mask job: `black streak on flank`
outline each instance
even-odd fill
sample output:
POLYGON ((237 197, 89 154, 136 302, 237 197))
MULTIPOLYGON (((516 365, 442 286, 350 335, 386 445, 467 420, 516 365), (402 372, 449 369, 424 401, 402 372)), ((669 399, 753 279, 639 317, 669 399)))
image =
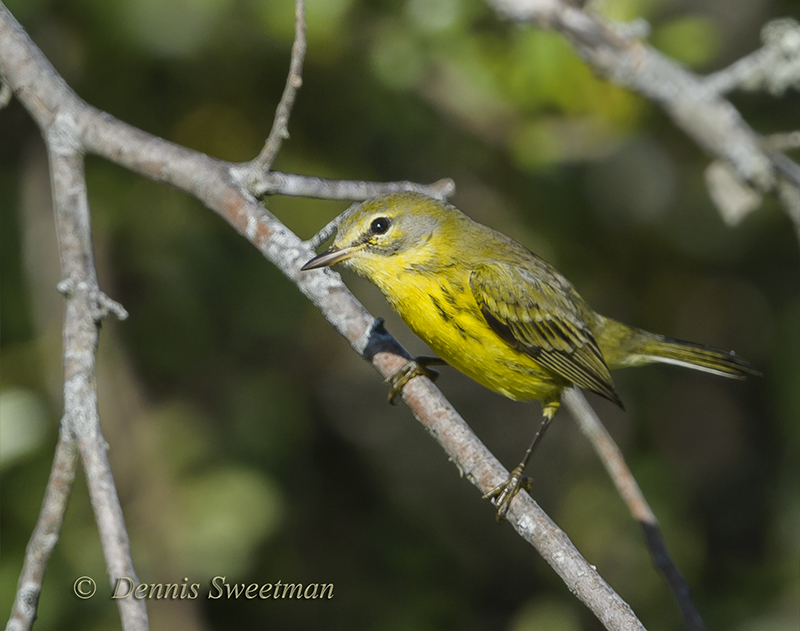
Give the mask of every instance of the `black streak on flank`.
MULTIPOLYGON (((444 286, 440 285, 440 289, 444 298, 451 307, 456 308, 458 307, 457 299, 455 295, 448 289, 444 286)), ((460 293, 463 291, 463 287, 459 286, 454 286, 456 292, 460 293)))
POLYGON ((435 297, 431 296, 431 299, 435 307, 444 321, 449 323, 453 319, 447 311, 446 311, 435 297))

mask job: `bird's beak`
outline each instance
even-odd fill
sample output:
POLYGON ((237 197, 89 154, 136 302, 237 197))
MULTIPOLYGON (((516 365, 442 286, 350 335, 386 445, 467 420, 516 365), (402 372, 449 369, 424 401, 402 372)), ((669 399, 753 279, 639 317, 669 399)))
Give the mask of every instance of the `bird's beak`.
POLYGON ((332 246, 324 252, 308 261, 300 270, 305 271, 330 266, 340 262, 350 257, 354 252, 356 248, 352 247, 348 247, 341 249, 332 246))

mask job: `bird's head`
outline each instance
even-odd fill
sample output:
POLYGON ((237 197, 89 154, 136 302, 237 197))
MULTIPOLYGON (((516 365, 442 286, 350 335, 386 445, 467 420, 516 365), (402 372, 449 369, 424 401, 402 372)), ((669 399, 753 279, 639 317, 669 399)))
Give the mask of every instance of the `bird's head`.
POLYGON ((376 197, 351 208, 342 220, 333 243, 329 249, 306 263, 302 269, 309 270, 342 263, 356 272, 370 278, 399 266, 423 265, 439 257, 438 245, 448 240, 447 235, 457 229, 457 225, 468 218, 453 207, 419 193, 404 192, 376 197))

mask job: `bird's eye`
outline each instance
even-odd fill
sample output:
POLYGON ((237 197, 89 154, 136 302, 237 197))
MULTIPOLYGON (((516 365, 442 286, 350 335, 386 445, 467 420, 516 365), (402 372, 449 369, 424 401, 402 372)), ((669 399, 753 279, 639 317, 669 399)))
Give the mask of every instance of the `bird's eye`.
POLYGON ((371 232, 378 235, 383 234, 387 232, 389 228, 391 223, 388 217, 378 217, 371 222, 370 228, 371 232))

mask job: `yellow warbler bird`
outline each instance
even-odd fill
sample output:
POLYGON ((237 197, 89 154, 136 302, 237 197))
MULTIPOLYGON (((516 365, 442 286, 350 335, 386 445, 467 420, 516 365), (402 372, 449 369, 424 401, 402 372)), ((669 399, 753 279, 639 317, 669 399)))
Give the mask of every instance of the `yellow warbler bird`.
POLYGON ((523 459, 507 480, 485 495, 494 498, 500 519, 521 487, 530 488, 522 473, 535 447, 559 407, 562 390, 575 385, 596 393, 622 406, 608 370, 657 362, 671 363, 738 379, 757 372, 734 354, 630 327, 594 312, 560 272, 516 241, 469 218, 455 207, 418 193, 404 192, 374 198, 350 209, 341 221, 332 247, 302 266, 308 270, 341 263, 376 284, 407 325, 440 357, 413 359, 392 377, 392 399, 413 376, 436 374, 425 366, 445 362, 492 390, 515 400, 539 399, 543 407, 543 421, 523 459))

